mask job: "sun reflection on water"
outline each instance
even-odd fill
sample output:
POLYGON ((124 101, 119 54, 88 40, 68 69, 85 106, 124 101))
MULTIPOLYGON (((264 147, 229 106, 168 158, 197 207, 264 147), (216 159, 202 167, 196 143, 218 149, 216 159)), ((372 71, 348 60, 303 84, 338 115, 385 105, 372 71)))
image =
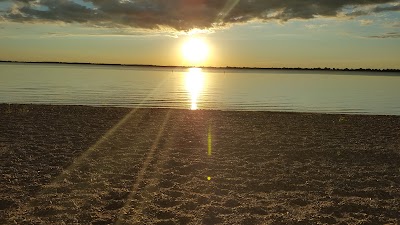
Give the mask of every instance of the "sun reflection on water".
POLYGON ((190 68, 188 72, 185 75, 185 80, 186 88, 190 96, 191 102, 191 110, 197 110, 198 108, 198 104, 197 106, 198 99, 203 89, 204 85, 204 75, 201 68, 190 68))

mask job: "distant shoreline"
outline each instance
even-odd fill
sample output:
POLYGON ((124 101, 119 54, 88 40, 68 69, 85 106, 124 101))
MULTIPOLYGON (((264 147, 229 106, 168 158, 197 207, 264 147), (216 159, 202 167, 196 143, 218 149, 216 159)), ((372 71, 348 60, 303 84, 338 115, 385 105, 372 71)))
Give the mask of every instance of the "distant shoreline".
MULTIPOLYGON (((222 70, 227 69, 236 69, 241 70, 239 69, 250 70, 294 70, 317 71, 351 71, 374 72, 400 72, 400 69, 382 69, 360 68, 357 69, 353 68, 330 68, 326 67, 322 68, 320 67, 312 68, 290 67, 231 67, 233 66, 219 67, 201 66, 198 68, 211 69, 218 69, 222 70)), ((43 61, 39 62, 31 61, 14 61, 0 60, 0 63, 10 63, 33 64, 52 64, 75 65, 91 65, 112 66, 116 66, 139 67, 146 67, 163 68, 180 69, 191 68, 196 66, 165 66, 161 65, 141 64, 123 64, 101 63, 96 63, 74 62, 59 62, 43 61)))

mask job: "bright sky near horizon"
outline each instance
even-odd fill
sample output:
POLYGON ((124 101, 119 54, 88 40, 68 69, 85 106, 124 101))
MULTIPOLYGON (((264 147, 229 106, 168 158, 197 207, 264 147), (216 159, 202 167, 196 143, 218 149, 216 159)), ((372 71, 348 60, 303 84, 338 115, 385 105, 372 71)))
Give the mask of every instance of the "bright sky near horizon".
POLYGON ((85 62, 130 64, 220 66, 277 67, 395 68, 400 70, 400 0, 345 0, 341 1, 323 0, 213 0, 85 0, 0 0, 0 60, 85 62))

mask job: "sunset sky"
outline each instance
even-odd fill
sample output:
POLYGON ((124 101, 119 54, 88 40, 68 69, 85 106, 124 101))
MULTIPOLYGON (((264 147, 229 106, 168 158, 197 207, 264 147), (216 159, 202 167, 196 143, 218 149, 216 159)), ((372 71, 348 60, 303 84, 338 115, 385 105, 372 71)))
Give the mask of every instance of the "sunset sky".
POLYGON ((135 0, 0 0, 0 60, 85 62, 135 64, 172 65, 193 65, 181 51, 186 41, 196 38, 202 41, 208 49, 207 57, 197 64, 204 66, 288 67, 387 68, 400 68, 400 1, 384 0, 344 0, 340 1, 324 0, 291 0, 287 1, 271 0, 135 0))

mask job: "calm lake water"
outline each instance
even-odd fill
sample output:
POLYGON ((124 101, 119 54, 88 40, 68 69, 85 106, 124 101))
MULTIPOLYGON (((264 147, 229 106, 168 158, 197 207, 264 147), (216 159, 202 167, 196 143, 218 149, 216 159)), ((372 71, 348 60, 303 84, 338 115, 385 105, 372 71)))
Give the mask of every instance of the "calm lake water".
POLYGON ((185 69, 172 71, 171 69, 113 66, 26 64, 0 63, 0 103, 66 104, 73 105, 173 108, 188 109, 248 110, 267 111, 288 111, 342 113, 383 114, 400 115, 400 73, 348 72, 342 72, 258 70, 213 70, 185 69))

